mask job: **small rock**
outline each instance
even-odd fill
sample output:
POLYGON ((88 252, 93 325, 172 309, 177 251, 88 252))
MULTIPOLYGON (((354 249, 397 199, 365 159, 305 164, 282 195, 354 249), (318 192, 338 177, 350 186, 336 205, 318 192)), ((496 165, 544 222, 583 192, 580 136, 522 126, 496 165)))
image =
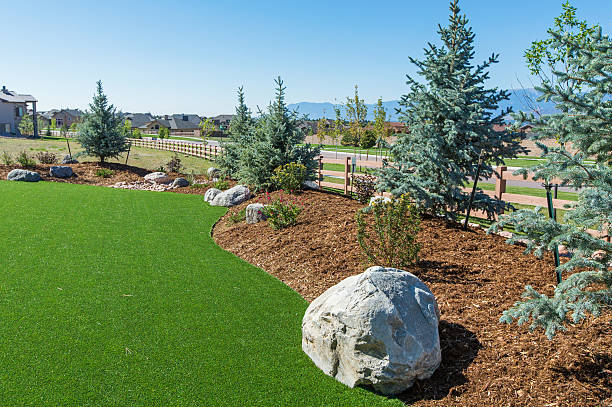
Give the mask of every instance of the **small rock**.
POLYGON ((62 159, 61 164, 78 164, 79 162, 70 155, 67 155, 62 159))
POLYGON ((496 233, 500 236, 508 239, 513 237, 513 233, 506 231, 501 231, 496 233))
POLYGON ((305 189, 318 190, 320 189, 318 183, 315 181, 304 181, 303 184, 303 186, 305 189))
POLYGON ((172 187, 186 187, 190 185, 189 181, 181 177, 179 177, 175 179, 172 184, 172 187))
POLYGON ((247 205, 245 213, 246 217, 246 224, 254 224, 264 220, 267 218, 263 212, 264 205, 260 203, 255 203, 247 205))
POLYGON ((213 167, 209 167, 207 171, 207 174, 210 180, 211 179, 217 178, 219 177, 221 172, 218 168, 213 167))
POLYGON ((163 172, 153 172, 155 173, 151 173, 144 176, 144 179, 149 182, 159 184, 168 184, 174 181, 167 174, 163 172))
POLYGON ((220 206, 229 207, 237 205, 249 199, 251 195, 250 191, 247 186, 241 185, 237 185, 216 195, 210 203, 213 206, 220 206))
POLYGON ((222 192, 220 189, 214 188, 209 188, 205 193, 204 197, 204 201, 209 203, 212 202, 215 197, 222 192))
POLYGON ((27 170, 21 169, 14 169, 7 174, 7 180, 12 181, 36 182, 40 181, 42 179, 39 173, 27 170))
POLYGON ((73 175, 73 171, 71 167, 67 166, 52 166, 50 169, 50 175, 51 177, 62 178, 68 178, 72 176, 73 175))
POLYGON ((323 372, 350 387, 361 386, 370 386, 380 393, 388 395, 398 394, 411 387, 416 379, 430 378, 441 362, 441 352, 438 328, 440 315, 435 297, 426 285, 413 274, 393 268, 372 267, 361 274, 349 277, 329 289, 311 303, 306 312, 302 324, 302 349, 323 372))

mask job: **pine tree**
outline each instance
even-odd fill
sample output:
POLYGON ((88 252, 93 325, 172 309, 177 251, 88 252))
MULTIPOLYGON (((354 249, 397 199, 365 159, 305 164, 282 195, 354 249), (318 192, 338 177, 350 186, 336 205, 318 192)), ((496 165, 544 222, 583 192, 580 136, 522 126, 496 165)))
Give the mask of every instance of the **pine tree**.
POLYGON ((304 144, 305 136, 303 132, 299 127, 299 122, 296 112, 290 112, 285 103, 285 88, 280 77, 276 81, 276 98, 269 106, 267 111, 258 119, 256 127, 248 143, 241 143, 238 152, 238 170, 236 174, 239 181, 260 189, 271 190, 274 186, 271 179, 275 168, 293 162, 303 164, 307 170, 307 179, 313 179, 317 166, 315 159, 320 152, 319 147, 312 147, 308 144, 304 144))
MULTIPOLYGON (((425 51, 425 59, 421 61, 410 58, 424 81, 419 81, 407 75, 410 92, 401 98, 401 119, 409 128, 408 134, 399 136, 391 151, 394 165, 386 164, 381 171, 379 188, 389 190, 397 196, 407 193, 428 213, 443 214, 451 219, 467 207, 470 195, 461 189, 476 174, 479 158, 482 158, 481 179, 494 176, 493 165, 503 164, 503 159, 513 157, 523 150, 510 132, 496 131, 494 125, 502 124, 508 110, 495 115, 499 102, 510 98, 506 91, 485 88, 485 83, 489 78, 488 68, 498 61, 498 56, 494 54, 480 65, 474 66, 472 62, 474 53, 474 35, 465 16, 460 14, 457 0, 450 3, 449 25, 445 27, 439 26, 438 33, 442 41, 442 46, 429 44, 425 51)), ((485 194, 479 189, 472 207, 485 211, 490 217, 508 206, 504 203, 485 194)))
POLYGON ((122 127, 122 120, 115 107, 109 103, 107 97, 103 92, 102 84, 99 80, 97 83, 97 91, 93 98, 93 102, 89 105, 90 111, 85 113, 83 122, 79 127, 79 131, 76 136, 77 141, 82 145, 85 155, 99 157, 101 163, 103 163, 109 158, 116 158, 122 153, 128 150, 128 143, 122 127))
POLYGON ((217 164, 226 176, 236 179, 239 166, 240 152, 249 147, 251 141, 255 123, 250 110, 246 105, 243 87, 238 87, 238 105, 235 109, 235 115, 232 117, 229 128, 229 139, 220 143, 223 148, 223 155, 217 157, 217 164))
POLYGON ((553 71, 554 77, 545 78, 537 90, 543 94, 539 100, 554 101, 560 113, 539 117, 522 114, 516 115, 518 125, 530 121, 537 139, 557 138, 560 146, 551 148, 539 143, 546 161, 532 169, 535 178, 548 182, 557 177, 566 185, 581 189, 577 203, 565 214, 563 225, 534 210, 520 210, 505 217, 490 229, 494 231, 512 224, 517 232, 525 234, 529 241, 527 249, 538 255, 564 244, 571 256, 570 260, 559 266, 556 272, 571 274, 555 288, 553 297, 548 297, 527 285, 523 298, 503 314, 500 322, 511 323, 516 319, 521 324, 531 321, 530 330, 542 328, 550 339, 570 321, 576 323, 590 314, 597 316, 612 307, 612 244, 587 233, 587 229, 595 229, 608 236, 612 232, 612 101, 612 41, 598 29, 585 38, 549 31, 553 39, 548 45, 556 52, 571 49, 562 71, 553 71), (586 158, 595 158, 596 165, 585 165, 586 158), (576 150, 575 154, 568 151, 569 144, 576 150))

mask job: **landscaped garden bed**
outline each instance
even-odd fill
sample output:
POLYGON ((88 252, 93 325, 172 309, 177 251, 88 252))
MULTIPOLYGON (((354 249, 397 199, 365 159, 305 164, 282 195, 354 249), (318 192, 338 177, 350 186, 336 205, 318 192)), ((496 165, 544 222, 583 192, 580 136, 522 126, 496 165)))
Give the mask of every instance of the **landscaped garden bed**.
MULTIPOLYGON (((531 333, 525 328, 518 329, 498 322, 502 312, 512 306, 528 284, 544 293, 551 294, 555 283, 554 266, 551 254, 542 259, 524 253, 524 247, 507 245, 504 238, 477 230, 463 231, 459 226, 440 219, 425 218, 418 239, 422 246, 417 263, 408 270, 423 280, 436 296, 441 312, 440 334, 443 357, 441 366, 429 380, 419 381, 399 399, 420 404, 500 405, 603 405, 612 400, 612 360, 609 355, 612 327, 606 317, 591 318, 548 341, 541 331, 531 333)), ((213 237, 219 245, 280 279, 310 301, 344 278, 364 271, 368 265, 356 240, 355 213, 362 205, 345 197, 324 192, 306 191, 296 197, 303 209, 295 226, 275 231, 264 222, 249 225, 228 220, 256 200, 251 200, 231 209, 214 227, 213 237)))

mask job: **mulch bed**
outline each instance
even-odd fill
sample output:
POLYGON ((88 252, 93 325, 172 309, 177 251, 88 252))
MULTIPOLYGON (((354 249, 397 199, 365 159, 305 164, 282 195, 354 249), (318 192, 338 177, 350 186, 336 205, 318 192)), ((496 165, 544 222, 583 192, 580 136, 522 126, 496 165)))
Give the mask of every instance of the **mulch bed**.
MULTIPOLYGON (((519 299, 525 285, 529 284, 548 294, 552 293, 555 281, 551 256, 541 259, 524 254, 524 247, 508 245, 503 237, 487 234, 481 230, 464 231, 457 225, 438 219, 424 219, 419 237, 421 245, 420 261, 408 270, 417 275, 429 286, 437 298, 441 312, 440 334, 443 357, 441 366, 430 379, 416 382, 414 386, 398 397, 409 404, 421 405, 540 406, 612 406, 612 325, 607 317, 591 318, 548 341, 541 331, 531 333, 525 328, 498 323, 501 313, 519 299)), ((243 222, 231 225, 227 221, 228 216, 241 210, 253 200, 233 208, 215 226, 213 237, 219 245, 280 279, 310 301, 346 277, 362 272, 369 266, 362 255, 356 239, 355 211, 361 207, 357 202, 341 196, 320 192, 304 192, 298 197, 304 209, 296 226, 275 232, 264 222, 249 226, 243 222)))
MULTIPOLYGON (((102 164, 95 162, 87 162, 76 164, 37 164, 36 167, 29 170, 38 172, 41 176, 43 181, 71 183, 76 184, 83 184, 105 186, 110 186, 120 182, 130 182, 143 181, 144 176, 152 172, 142 168, 116 163, 106 163, 102 164), (74 174, 72 177, 65 179, 50 177, 49 170, 52 165, 64 165, 72 167, 74 174), (107 178, 97 176, 96 173, 101 168, 113 170, 113 175, 107 178)), ((172 192, 203 195, 207 188, 174 188, 172 192)), ((5 165, 0 165, 0 179, 5 180, 8 173, 13 169, 22 167, 14 165, 9 166, 5 165)), ((186 177, 186 175, 177 173, 167 173, 173 177, 186 177)))

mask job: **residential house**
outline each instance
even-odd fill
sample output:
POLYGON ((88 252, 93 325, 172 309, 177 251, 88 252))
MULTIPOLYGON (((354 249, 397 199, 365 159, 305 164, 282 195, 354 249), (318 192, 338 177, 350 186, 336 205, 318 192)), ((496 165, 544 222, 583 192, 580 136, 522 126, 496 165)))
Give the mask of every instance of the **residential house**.
POLYGON ((145 134, 157 134, 161 128, 166 128, 170 130, 171 134, 178 135, 184 134, 195 135, 195 131, 199 133, 199 126, 201 119, 198 115, 190 114, 175 114, 171 115, 166 115, 158 117, 151 117, 150 119, 138 126, 132 125, 134 127, 138 127, 145 134))
POLYGON ((151 113, 123 113, 122 115, 124 120, 130 120, 132 130, 139 128, 142 130, 147 123, 148 123, 155 119, 151 113))
MULTIPOLYGON (((36 103, 37 101, 33 96, 25 94, 19 94, 13 91, 9 91, 4 85, 0 91, 0 135, 20 135, 18 127, 23 116, 27 114, 28 109, 27 104, 32 103, 32 110, 34 118, 37 118, 36 109, 36 103)), ((38 132, 37 120, 34 120, 34 135, 37 136, 38 132)))
POLYGON ((215 117, 212 117, 211 119, 217 128, 222 132, 227 132, 229 129, 230 123, 234 115, 229 114, 225 114, 223 115, 219 115, 215 117))
POLYGON ((44 126, 51 126, 54 120, 56 128, 60 128, 64 126, 64 125, 69 128, 73 123, 79 123, 82 121, 84 113, 78 109, 69 109, 53 109, 43 113, 41 115, 42 122, 44 126))

